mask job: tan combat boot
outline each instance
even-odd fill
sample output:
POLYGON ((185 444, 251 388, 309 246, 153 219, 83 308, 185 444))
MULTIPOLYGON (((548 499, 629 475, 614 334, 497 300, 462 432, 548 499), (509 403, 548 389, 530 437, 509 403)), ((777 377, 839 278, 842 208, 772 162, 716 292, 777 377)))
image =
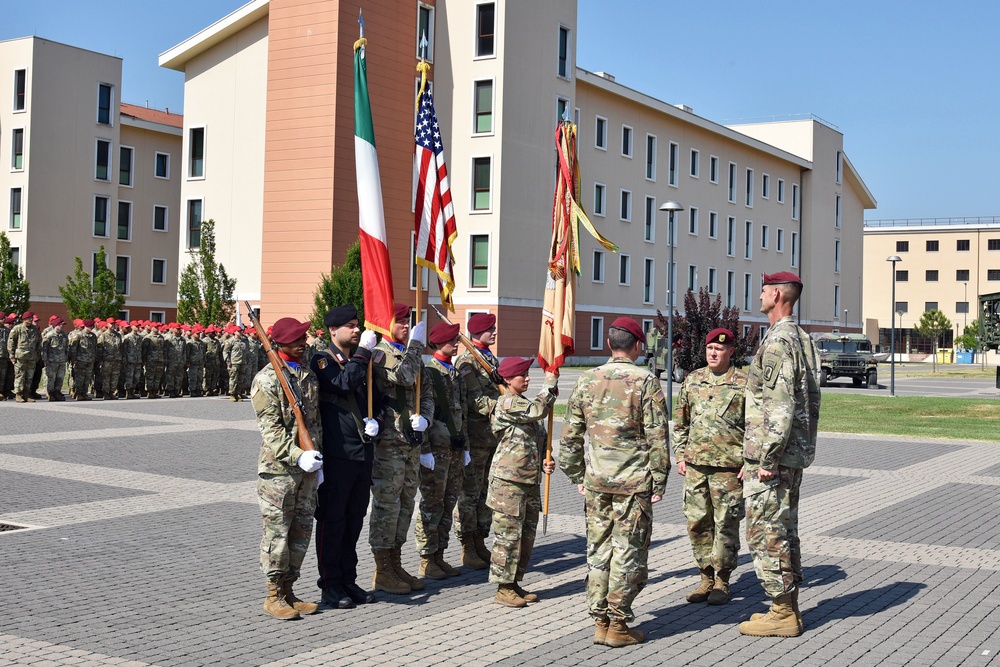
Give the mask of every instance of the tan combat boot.
MULTIPOLYGON (((800 632, 804 629, 801 613, 799 609, 798 602, 799 587, 796 587, 790 594, 792 597, 792 605, 800 632)), ((755 613, 751 615, 750 620, 755 621, 764 617, 768 614, 765 613, 755 613)))
POLYGON ((494 598, 494 601, 505 606, 517 608, 527 607, 527 603, 523 598, 519 596, 513 584, 499 584, 497 592, 494 598))
POLYGON ((701 603, 707 600, 715 585, 714 570, 712 566, 701 569, 701 580, 697 588, 686 596, 686 600, 690 603, 701 603))
POLYGON ((481 570, 488 568, 488 561, 484 562, 479 556, 475 548, 474 538, 466 536, 462 541, 462 563, 464 566, 474 570, 481 570))
POLYGON ((420 576, 427 579, 438 580, 448 579, 448 575, 440 568, 434 558, 434 554, 428 555, 421 555, 421 561, 418 572, 420 576))
POLYGON ((407 583, 412 591, 424 590, 425 586, 424 582, 421 578, 414 577, 407 572, 402 566, 401 561, 401 546, 396 546, 394 549, 390 550, 392 566, 397 578, 407 583))
POLYGON ((441 570, 449 577, 460 576, 460 572, 444 560, 444 549, 440 549, 433 555, 434 561, 441 570))
POLYGON ((473 537, 473 543, 476 553, 484 563, 489 563, 491 560, 491 550, 485 546, 485 535, 481 533, 475 533, 473 537))
POLYGON ((373 554, 375 562, 375 570, 373 580, 373 589, 382 591, 392 594, 410 594, 411 588, 407 582, 399 578, 396 573, 392 563, 392 550, 384 549, 382 550, 373 550, 373 554))
POLYGON ((641 631, 629 629, 625 621, 615 620, 611 620, 606 634, 604 644, 611 647, 622 647, 642 643, 646 635, 641 631))
POLYGON ((515 590, 519 596, 527 602, 532 603, 536 602, 540 599, 538 595, 527 591, 520 586, 518 581, 515 581, 513 585, 515 590))
POLYGON ((595 632, 593 642, 596 645, 605 645, 606 637, 610 623, 609 619, 605 617, 604 619, 595 619, 595 632))
POLYGON ((315 614, 318 610, 318 604, 311 602, 307 602, 297 598, 293 592, 293 584, 295 579, 286 579, 281 580, 280 585, 281 593, 287 603, 296 611, 303 615, 315 614))
POLYGON ((268 594, 263 605, 264 612, 273 617, 280 620, 289 620, 301 618, 299 612, 289 605, 282 594, 280 589, 279 582, 267 581, 268 594))
POLYGON ((708 605, 721 605, 726 604, 730 596, 729 582, 731 574, 731 570, 719 570, 716 575, 714 586, 707 599, 708 605))
POLYGON ((15 401, 18 403, 23 403, 27 402, 27 401, 23 393, 17 393, 19 394, 15 394, 15 401))
POLYGON ((792 593, 787 593, 774 599, 770 611, 759 618, 740 623, 739 630, 741 634, 753 636, 798 637, 802 632, 792 604, 792 593))

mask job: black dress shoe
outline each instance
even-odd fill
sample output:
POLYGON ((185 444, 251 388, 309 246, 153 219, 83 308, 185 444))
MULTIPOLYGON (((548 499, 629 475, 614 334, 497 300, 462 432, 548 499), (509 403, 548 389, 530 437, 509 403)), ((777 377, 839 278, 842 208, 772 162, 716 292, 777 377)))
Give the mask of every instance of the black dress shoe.
POLYGON ((354 603, 360 604, 375 603, 377 600, 373 592, 367 592, 353 582, 343 584, 343 589, 354 603))
POLYGON ((356 606, 354 602, 341 587, 335 586, 323 590, 322 595, 322 601, 332 607, 340 609, 350 609, 356 606))

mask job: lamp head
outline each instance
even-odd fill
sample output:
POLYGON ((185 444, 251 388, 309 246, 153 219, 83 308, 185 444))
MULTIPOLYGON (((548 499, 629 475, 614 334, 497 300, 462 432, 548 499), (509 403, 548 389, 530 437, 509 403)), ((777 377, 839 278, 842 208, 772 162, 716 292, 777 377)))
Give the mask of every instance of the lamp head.
POLYGON ((660 206, 659 210, 668 212, 672 213, 681 211, 685 210, 684 207, 675 201, 669 200, 660 206))

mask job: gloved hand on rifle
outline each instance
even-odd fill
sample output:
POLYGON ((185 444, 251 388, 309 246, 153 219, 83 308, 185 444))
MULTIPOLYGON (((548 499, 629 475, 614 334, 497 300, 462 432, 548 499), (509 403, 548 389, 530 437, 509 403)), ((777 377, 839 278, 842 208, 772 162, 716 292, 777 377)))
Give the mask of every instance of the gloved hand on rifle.
POLYGON ((375 332, 371 330, 365 330, 360 337, 359 347, 363 348, 370 351, 377 345, 377 336, 375 332))
POLYGON ((317 451, 312 450, 308 451, 304 451, 298 458, 297 464, 304 472, 309 473, 315 472, 321 469, 323 465, 323 458, 321 453, 317 451))
POLYGON ((435 459, 432 453, 422 454, 419 456, 420 465, 432 471, 434 470, 435 466, 435 459))
POLYGON ((366 417, 363 419, 364 423, 364 432, 366 436, 370 437, 374 437, 378 435, 379 431, 379 427, 378 423, 376 419, 366 417))
POLYGON ((420 321, 411 328, 410 335, 409 345, 413 345, 414 341, 419 342, 421 346, 426 347, 427 343, 426 324, 424 321, 420 321))
POLYGON ((463 454, 463 465, 464 467, 469 465, 471 461, 471 456, 469 452, 470 451, 464 451, 463 454))
POLYGON ((414 431, 419 433, 424 431, 428 428, 429 424, 428 420, 420 414, 410 416, 410 421, 411 427, 414 431))

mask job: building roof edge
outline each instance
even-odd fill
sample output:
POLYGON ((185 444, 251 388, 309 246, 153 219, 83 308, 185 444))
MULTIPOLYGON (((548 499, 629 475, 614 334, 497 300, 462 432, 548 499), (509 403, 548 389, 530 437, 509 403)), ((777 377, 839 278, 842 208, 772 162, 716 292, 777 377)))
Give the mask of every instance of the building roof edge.
POLYGON ((269 0, 253 0, 180 43, 160 54, 158 64, 162 67, 179 71, 184 71, 186 65, 191 59, 269 14, 269 0))

